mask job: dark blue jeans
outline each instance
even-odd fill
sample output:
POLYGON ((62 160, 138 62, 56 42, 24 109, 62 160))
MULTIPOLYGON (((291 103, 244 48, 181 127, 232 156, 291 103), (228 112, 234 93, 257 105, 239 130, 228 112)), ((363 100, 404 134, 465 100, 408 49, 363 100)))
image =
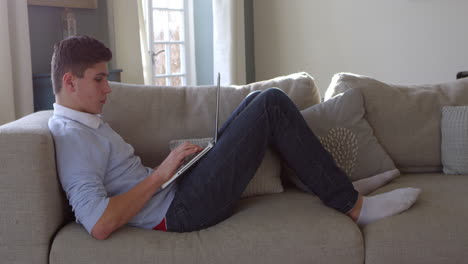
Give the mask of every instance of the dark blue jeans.
POLYGON ((267 148, 271 146, 296 173, 299 179, 328 206, 345 213, 353 208, 358 198, 358 192, 354 190, 353 186, 345 173, 337 167, 332 157, 322 146, 320 142, 307 125, 300 112, 284 92, 274 87, 265 91, 252 93, 238 107, 220 130, 217 144, 188 172, 179 179, 175 197, 166 215, 167 230, 177 232, 186 232, 198 230, 214 225, 231 216, 241 195, 253 177, 263 158, 267 148))

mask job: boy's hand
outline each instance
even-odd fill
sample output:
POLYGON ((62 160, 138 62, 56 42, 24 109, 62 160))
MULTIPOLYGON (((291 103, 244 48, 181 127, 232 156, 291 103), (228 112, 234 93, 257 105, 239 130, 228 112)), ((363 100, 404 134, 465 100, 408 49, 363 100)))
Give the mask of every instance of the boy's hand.
POLYGON ((168 181, 175 173, 178 168, 183 164, 185 158, 188 156, 203 150, 202 148, 197 145, 188 142, 184 142, 173 150, 171 152, 168 156, 156 169, 154 173, 164 182, 168 181))

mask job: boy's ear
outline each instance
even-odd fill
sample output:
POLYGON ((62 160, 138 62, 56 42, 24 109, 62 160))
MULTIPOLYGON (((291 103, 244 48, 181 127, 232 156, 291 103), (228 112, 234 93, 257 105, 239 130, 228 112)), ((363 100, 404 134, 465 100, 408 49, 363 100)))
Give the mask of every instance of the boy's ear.
POLYGON ((66 72, 68 73, 65 73, 62 79, 63 88, 69 90, 67 91, 74 92, 75 90, 74 84, 75 78, 75 76, 70 72, 66 72))

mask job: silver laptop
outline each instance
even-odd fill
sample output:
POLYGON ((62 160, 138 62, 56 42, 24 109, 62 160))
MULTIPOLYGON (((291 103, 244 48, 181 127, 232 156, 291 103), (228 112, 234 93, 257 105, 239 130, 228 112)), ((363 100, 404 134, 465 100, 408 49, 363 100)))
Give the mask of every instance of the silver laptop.
POLYGON ((163 184, 161 188, 165 188, 166 187, 181 175, 201 158, 210 150, 212 149, 217 142, 218 134, 219 107, 220 89, 220 74, 218 73, 216 93, 216 107, 215 126, 214 137, 207 140, 207 142, 194 142, 195 144, 204 146, 203 150, 185 159, 184 164, 180 167, 172 178, 163 184))

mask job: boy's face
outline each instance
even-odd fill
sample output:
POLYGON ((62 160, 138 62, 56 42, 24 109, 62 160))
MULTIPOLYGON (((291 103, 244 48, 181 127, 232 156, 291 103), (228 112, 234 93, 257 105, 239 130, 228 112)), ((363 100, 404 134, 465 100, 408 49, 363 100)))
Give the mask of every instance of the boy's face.
POLYGON ((106 101, 107 96, 111 91, 107 81, 108 73, 106 62, 100 62, 85 70, 83 78, 79 78, 75 77, 72 82, 73 84, 73 91, 71 95, 74 97, 75 106, 75 110, 92 114, 98 114, 102 112, 102 109, 106 101))

